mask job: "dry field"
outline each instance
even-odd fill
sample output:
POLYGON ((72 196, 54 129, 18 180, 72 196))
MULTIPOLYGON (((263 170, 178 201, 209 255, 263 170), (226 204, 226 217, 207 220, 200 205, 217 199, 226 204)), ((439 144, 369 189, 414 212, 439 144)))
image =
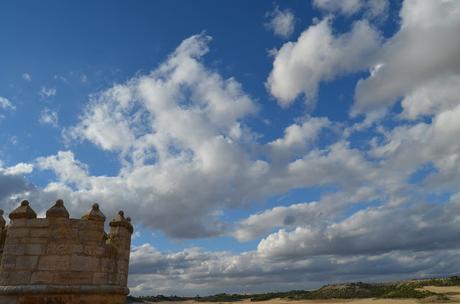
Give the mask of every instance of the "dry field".
MULTIPOLYGON (((439 287, 437 286, 429 286, 422 288, 433 292, 446 295, 449 299, 448 301, 441 301, 428 298, 420 300, 414 299, 363 299, 319 300, 313 300, 293 301, 282 299, 277 299, 266 301, 256 302, 252 302, 249 300, 234 302, 236 304, 258 304, 256 303, 265 304, 340 304, 344 303, 349 304, 412 304, 435 303, 460 303, 460 286, 439 287)), ((187 301, 183 302, 158 302, 154 304, 219 304, 215 302, 204 302, 187 301)))

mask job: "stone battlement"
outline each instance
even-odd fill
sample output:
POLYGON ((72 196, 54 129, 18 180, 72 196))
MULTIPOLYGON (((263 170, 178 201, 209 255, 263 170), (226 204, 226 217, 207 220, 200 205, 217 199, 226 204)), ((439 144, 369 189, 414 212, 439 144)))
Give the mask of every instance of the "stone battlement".
POLYGON ((128 292, 127 283, 131 236, 133 229, 130 218, 125 218, 121 210, 109 224, 111 231, 107 234, 104 230, 105 217, 96 203, 81 219, 71 219, 62 200, 58 200, 46 213, 46 218, 38 218, 28 201, 23 201, 20 206, 9 214, 10 222, 7 226, 1 210, 0 214, 0 303, 50 303, 57 304, 90 303, 111 304, 124 303, 128 292))

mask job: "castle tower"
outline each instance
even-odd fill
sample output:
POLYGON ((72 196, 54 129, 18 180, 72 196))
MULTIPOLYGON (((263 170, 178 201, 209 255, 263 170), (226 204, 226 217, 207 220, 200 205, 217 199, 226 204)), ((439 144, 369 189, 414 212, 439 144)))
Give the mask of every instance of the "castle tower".
POLYGON ((110 232, 107 236, 104 230, 105 217, 96 203, 81 219, 71 219, 62 200, 58 200, 46 213, 46 218, 38 218, 28 201, 23 201, 20 206, 9 214, 10 222, 7 226, 0 211, 0 303, 13 304, 118 304, 125 303, 128 292, 127 283, 131 236, 133 229, 129 219, 125 219, 121 210, 110 224, 110 232))

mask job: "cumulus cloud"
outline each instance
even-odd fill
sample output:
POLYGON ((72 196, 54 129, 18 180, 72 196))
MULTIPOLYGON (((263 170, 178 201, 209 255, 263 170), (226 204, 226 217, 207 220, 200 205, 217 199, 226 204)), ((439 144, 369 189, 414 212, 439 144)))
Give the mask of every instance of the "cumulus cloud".
MULTIPOLYGON (((435 93, 439 91, 440 82, 455 83, 460 73, 460 62, 457 57, 460 50, 460 39, 453 39, 460 29, 460 5, 458 1, 438 1, 406 0, 400 12, 401 26, 399 31, 384 44, 377 56, 376 67, 368 78, 360 80, 356 88, 355 101, 352 114, 365 113, 389 107, 395 103, 400 97, 407 97, 404 104, 410 108, 406 110, 408 114, 413 116, 420 111, 409 100, 415 96, 423 95, 423 99, 419 102, 419 106, 423 108, 434 102, 426 99, 433 99, 435 93), (428 92, 434 90, 432 94, 428 92)), ((455 94, 456 87, 451 87, 452 93, 445 93, 436 98, 445 100, 446 94, 451 95, 455 94)))
POLYGON ((284 164, 288 161, 302 157, 309 150, 310 150, 317 141, 321 133, 329 129, 333 129, 335 127, 333 123, 324 117, 306 117, 299 120, 295 123, 285 128, 283 137, 278 138, 268 144, 271 157, 273 163, 279 163, 284 164))
POLYGON ((290 37, 294 31, 295 27, 295 17, 291 10, 286 9, 281 11, 277 6, 273 11, 267 14, 267 17, 271 19, 264 25, 269 29, 272 30, 275 35, 282 38, 286 39, 290 37))
POLYGON ((49 88, 45 86, 42 86, 39 92, 39 96, 40 95, 42 99, 44 99, 55 96, 57 92, 56 88, 49 88))
POLYGON ((31 173, 33 170, 33 166, 32 164, 24 163, 19 163, 15 165, 10 167, 4 168, 0 168, 0 172, 4 173, 6 175, 19 175, 31 173))
POLYGON ((327 12, 334 13, 340 13, 349 16, 356 14, 364 11, 364 15, 369 18, 381 17, 385 17, 387 13, 389 5, 388 0, 313 0, 313 5, 319 9, 327 12))
POLYGON ((459 252, 455 250, 440 250, 431 252, 421 251, 396 251, 389 253, 380 254, 345 256, 320 256, 310 257, 299 260, 273 261, 253 251, 236 254, 225 252, 209 252, 194 247, 173 253, 162 253, 147 243, 132 249, 129 284, 132 293, 140 295, 163 294, 175 294, 193 296, 199 291, 200 295, 213 294, 220 292, 232 293, 237 292, 261 292, 269 290, 286 290, 314 288, 326 283, 366 280, 391 280, 404 279, 423 276, 427 277, 454 273, 460 258, 459 252), (180 290, 176 289, 180 285, 180 290))
MULTIPOLYGON (((280 136, 264 142, 248 125, 248 118, 257 113, 259 106, 238 81, 205 66, 203 58, 209 51, 210 37, 202 34, 185 39, 167 59, 150 73, 142 74, 91 96, 77 123, 63 131, 69 148, 78 142, 86 141, 119 157, 119 172, 113 176, 93 175, 89 166, 70 150, 38 158, 32 165, 21 164, 0 170, 0 204, 8 210, 21 198, 29 198, 37 211, 44 211, 58 197, 63 197, 70 212, 80 214, 93 201, 103 202, 103 212, 109 215, 126 208, 138 224, 161 231, 174 238, 198 238, 230 234, 239 241, 260 240, 256 250, 241 253, 213 252, 192 247, 178 252, 162 252, 148 244, 133 248, 130 283, 135 294, 176 293, 179 284, 183 294, 194 295, 198 288, 202 293, 258 291, 315 287, 326 282, 350 280, 379 280, 438 275, 458 271, 459 260, 458 215, 460 176, 460 147, 456 138, 460 130, 460 107, 457 101, 458 72, 449 51, 440 53, 449 65, 438 65, 442 58, 431 58, 434 63, 420 62, 413 78, 396 94, 384 71, 395 64, 389 59, 393 49, 403 44, 402 33, 407 32, 407 39, 412 39, 411 20, 426 34, 431 25, 437 30, 451 28, 456 5, 449 1, 428 4, 422 1, 409 0, 404 3, 403 10, 417 10, 430 21, 422 24, 414 12, 401 12, 402 24, 399 32, 382 45, 380 34, 365 21, 357 21, 348 33, 334 33, 330 20, 326 19, 308 28, 297 41, 285 44, 277 54, 267 87, 282 105, 288 105, 303 93, 309 101, 314 100, 319 84, 344 74, 370 69, 370 76, 358 85, 354 112, 370 115, 402 98, 402 111, 392 123, 366 130, 370 136, 356 140, 354 132, 363 131, 363 124, 350 125, 334 122, 324 117, 300 117, 282 130, 280 136), (231 224, 220 213, 250 205, 295 189, 318 188, 321 196, 313 202, 303 202, 268 208, 231 224), (52 170, 57 177, 41 190, 28 184, 21 175, 33 170, 52 170), (372 83, 374 78, 380 81, 373 84, 380 102, 366 101, 366 83, 372 83), (429 203, 432 194, 450 197, 439 203, 429 203), (425 165, 433 168, 424 175, 419 173, 425 165), (422 181, 415 183, 410 180, 414 175, 422 181), (428 65, 436 68, 428 73, 428 65)), ((420 50, 422 54, 427 50, 422 43, 420 50)))
POLYGON ((344 256, 358 254, 375 254, 400 250, 418 250, 457 249, 459 245, 459 230, 456 215, 460 206, 457 200, 446 205, 418 204, 409 208, 389 208, 383 207, 360 210, 343 221, 333 223, 324 228, 320 228, 308 225, 297 227, 290 231, 282 229, 264 238, 259 244, 257 249, 260 254, 273 259, 284 259, 303 258, 307 256, 328 255, 344 256))
POLYGON ((43 124, 48 124, 54 127, 57 127, 58 125, 58 113, 48 108, 44 108, 40 113, 39 122, 43 124))
POLYGON ((227 206, 235 206, 242 203, 252 186, 268 169, 267 164, 245 152, 244 143, 252 138, 244 127, 244 118, 257 112, 257 106, 247 94, 243 92, 241 85, 233 78, 224 79, 221 75, 206 68, 200 58, 207 53, 210 38, 204 35, 198 35, 185 40, 167 60, 148 75, 141 75, 92 97, 78 124, 64 131, 67 140, 88 140, 102 149, 119 153, 122 165, 119 175, 114 177, 90 176, 86 168, 76 160, 71 152, 60 152, 56 155, 39 159, 38 163, 41 168, 53 170, 64 185, 70 185, 80 190, 74 194, 97 200, 112 202, 112 209, 124 208, 126 201, 140 203, 139 214, 132 214, 147 225, 161 229, 170 235, 178 237, 193 237, 220 234, 225 226, 213 215, 214 210, 227 206), (144 207, 152 211, 147 214, 142 211, 144 207))
POLYGON ((380 44, 380 34, 366 21, 359 21, 355 22, 350 32, 336 35, 332 31, 330 20, 326 18, 317 24, 311 26, 303 32, 296 42, 286 42, 277 53, 273 63, 273 67, 266 84, 269 91, 277 100, 280 105, 288 107, 299 95, 303 94, 307 102, 311 102, 315 100, 320 82, 332 80, 339 75, 366 69, 373 60, 373 56, 380 44))
POLYGON ((0 108, 3 109, 8 110, 6 109, 13 110, 15 109, 15 107, 11 102, 10 100, 4 97, 0 96, 0 108))

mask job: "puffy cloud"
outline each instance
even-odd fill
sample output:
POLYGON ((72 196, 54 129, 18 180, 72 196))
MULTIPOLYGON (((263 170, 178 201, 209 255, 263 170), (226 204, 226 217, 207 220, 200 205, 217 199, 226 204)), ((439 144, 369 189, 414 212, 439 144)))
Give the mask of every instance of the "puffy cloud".
POLYGON ((252 251, 239 254, 234 254, 227 252, 214 252, 204 251, 197 248, 191 248, 172 253, 164 253, 147 244, 132 249, 129 284, 132 293, 139 295, 166 294, 175 294, 192 296, 196 295, 198 289, 200 295, 213 294, 220 292, 232 293, 237 292, 261 292, 269 290, 286 290, 315 288, 323 284, 336 282, 365 280, 394 280, 418 277, 427 277, 452 273, 457 270, 460 257, 458 250, 439 250, 430 252, 422 251, 397 251, 381 254, 342 256, 320 256, 310 257, 299 260, 279 260, 275 262, 252 251), (176 286, 181 286, 179 291, 176 286))
POLYGON ((284 136, 273 141, 268 144, 272 151, 273 159, 291 157, 294 155, 304 154, 307 149, 308 145, 314 144, 321 132, 328 128, 333 127, 331 122, 326 118, 320 118, 308 117, 300 121, 287 127, 284 131, 284 136))
POLYGON ((417 88, 405 95, 401 103, 403 110, 402 117, 410 119, 415 119, 421 116, 431 116, 443 110, 451 109, 460 103, 460 75, 435 78, 432 81, 428 82, 424 85, 417 88))
POLYGON ((7 167, 3 167, 0 160, 0 205, 5 211, 9 211, 16 207, 17 200, 25 193, 29 193, 31 191, 35 191, 36 189, 33 185, 27 182, 23 175, 33 172, 33 165, 25 163, 19 163, 13 166, 7 167))
POLYGON ((237 222, 233 232, 233 236, 240 241, 247 241, 262 237, 280 228, 289 229, 306 226, 323 227, 328 223, 338 220, 346 208, 356 203, 370 201, 378 197, 373 189, 369 187, 361 187, 350 193, 340 191, 323 195, 319 201, 294 204, 286 206, 280 206, 257 213, 237 222))
POLYGON ((55 96, 57 92, 56 88, 47 88, 46 86, 42 86, 39 92, 39 96, 40 95, 42 99, 44 99, 55 96))
POLYGON ((144 224, 158 228, 175 237, 197 237, 222 233, 224 226, 213 213, 220 208, 241 205, 247 198, 255 196, 251 191, 268 170, 268 164, 246 152, 245 143, 252 140, 252 134, 245 128, 243 119, 257 111, 257 106, 242 89, 240 84, 233 78, 224 79, 218 74, 206 68, 200 58, 207 53, 209 38, 203 34, 184 40, 166 61, 148 75, 141 75, 92 97, 78 124, 64 131, 67 140, 88 140, 102 149, 120 153, 121 172, 114 177, 91 176, 86 167, 75 159, 72 152, 60 152, 56 155, 38 159, 39 168, 54 170, 65 191, 69 185, 76 189, 68 196, 102 201, 110 202, 109 210, 126 208, 126 202, 136 202, 140 207, 133 211, 133 216, 139 218, 144 224), (151 212, 142 212, 147 207, 151 212))
POLYGON ((307 256, 330 255, 376 254, 401 250, 421 250, 454 249, 458 248, 459 238, 458 220, 456 215, 459 211, 460 205, 458 201, 454 201, 447 204, 441 205, 420 203, 404 208, 373 207, 359 211, 342 221, 332 223, 325 227, 318 228, 312 225, 299 226, 289 231, 282 229, 263 239, 258 246, 258 252, 262 255, 274 259, 301 259, 307 256))
POLYGON ((19 163, 15 165, 10 167, 5 168, 1 168, 0 166, 0 172, 1 172, 7 175, 19 175, 31 173, 33 170, 33 166, 32 164, 24 163, 19 163))
POLYGON ((350 32, 338 35, 333 34, 329 18, 324 20, 319 23, 311 26, 303 32, 296 42, 286 42, 277 53, 273 63, 273 67, 266 84, 269 91, 278 101, 280 105, 287 106, 293 102, 298 95, 304 94, 307 101, 311 102, 315 99, 320 81, 331 81, 339 75, 366 69, 373 60, 373 56, 380 44, 381 39, 379 33, 369 25, 368 21, 359 21, 355 22, 350 32))
POLYGON ((267 13, 267 17, 271 19, 266 23, 266 27, 271 30, 272 30, 275 35, 279 37, 287 39, 291 36, 294 31, 295 27, 295 17, 291 10, 285 9, 287 10, 281 10, 277 7, 275 7, 274 11, 268 14, 267 13))
POLYGON ((7 109, 14 110, 15 108, 13 104, 12 104, 10 100, 4 97, 0 96, 0 108, 3 109, 7 109))
POLYGON ((381 17, 385 17, 387 13, 389 5, 388 0, 313 0, 313 5, 322 10, 327 12, 340 13, 349 16, 356 14, 356 13, 364 11, 364 15, 369 18, 381 17))
POLYGON ((39 122, 43 124, 48 124, 53 126, 56 127, 58 126, 58 113, 48 108, 44 108, 40 113, 39 122))
MULTIPOLYGON (((415 115, 434 102, 426 99, 432 99, 442 86, 441 82, 455 83, 460 73, 460 62, 457 57, 460 50, 460 39, 453 39, 460 29, 460 3, 454 0, 440 1, 406 0, 403 4, 400 14, 401 20, 401 29, 385 43, 377 55, 376 67, 368 78, 360 80, 357 86, 353 114, 364 113, 384 109, 392 105, 401 97, 406 98, 404 106, 411 106, 407 110, 409 115, 415 115), (415 97, 422 97, 418 106, 408 100, 415 97)), ((445 93, 451 95, 455 94, 455 88, 451 88, 452 93, 445 93)), ((437 99, 445 99, 446 95, 437 96, 437 99)))

